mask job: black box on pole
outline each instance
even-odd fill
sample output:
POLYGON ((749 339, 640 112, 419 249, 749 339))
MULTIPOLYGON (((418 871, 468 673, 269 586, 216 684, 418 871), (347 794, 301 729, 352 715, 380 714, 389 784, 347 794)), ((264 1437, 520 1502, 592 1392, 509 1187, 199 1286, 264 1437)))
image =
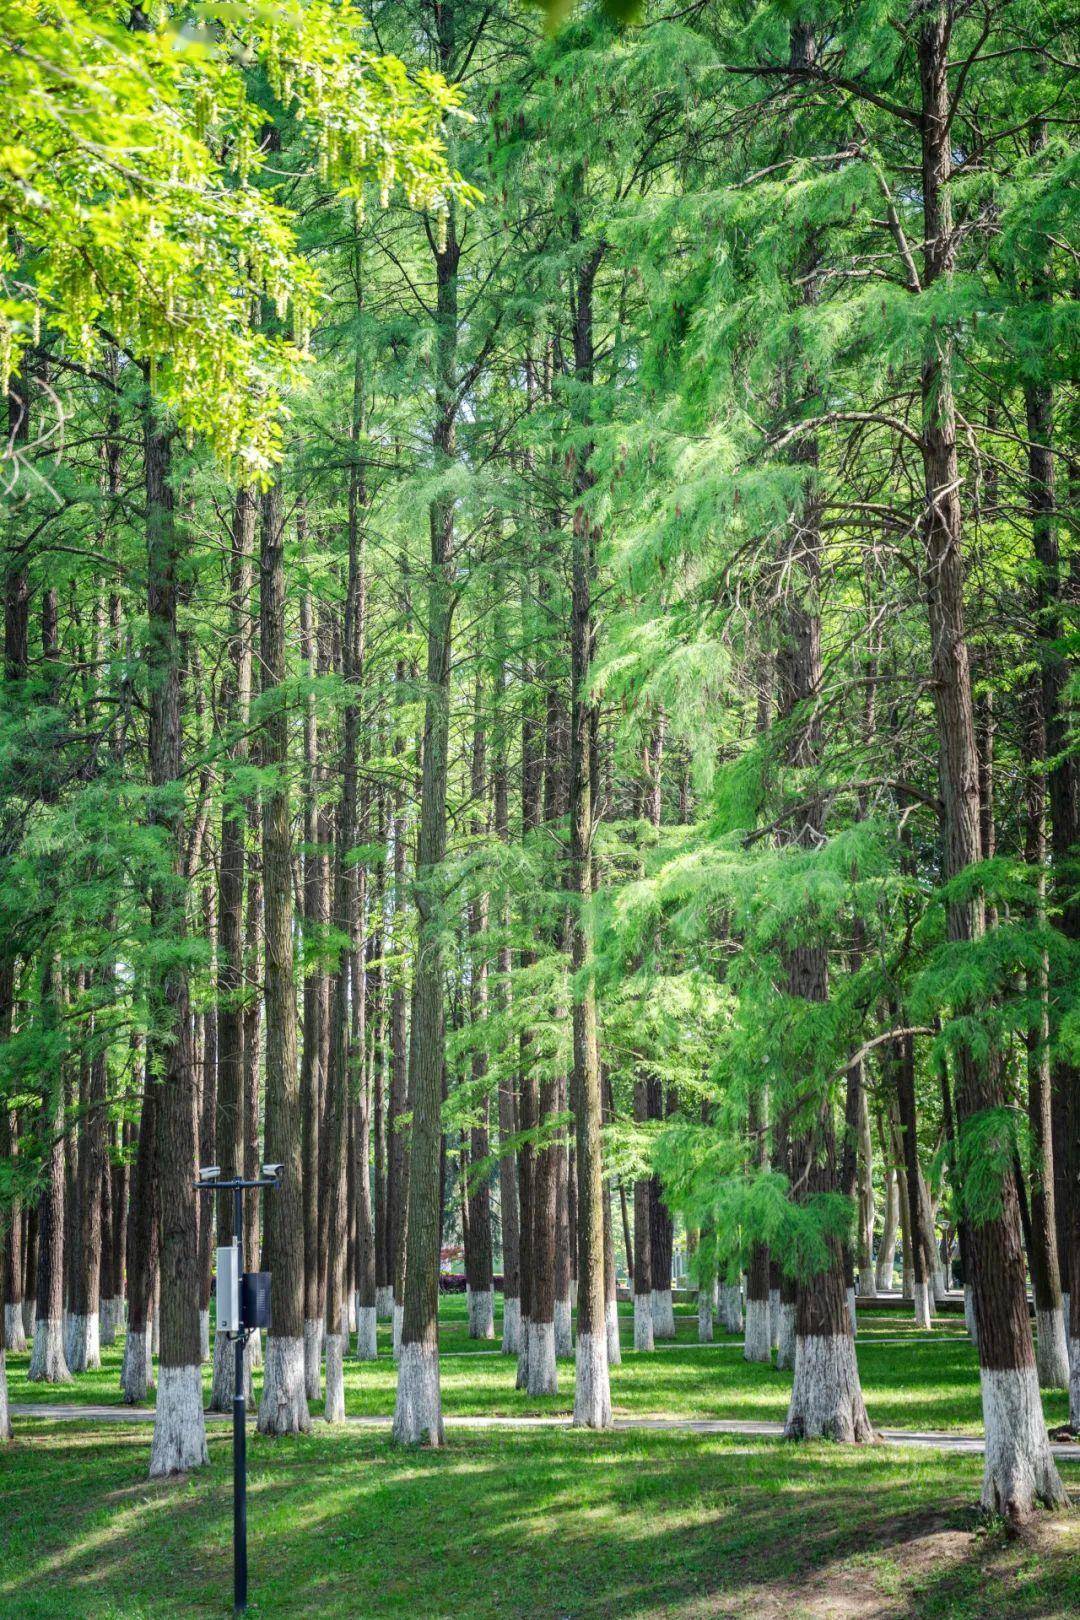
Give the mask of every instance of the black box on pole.
POLYGON ((241 1278, 241 1320, 245 1329, 268 1328, 270 1324, 270 1272, 258 1272, 256 1273, 244 1273, 241 1278))

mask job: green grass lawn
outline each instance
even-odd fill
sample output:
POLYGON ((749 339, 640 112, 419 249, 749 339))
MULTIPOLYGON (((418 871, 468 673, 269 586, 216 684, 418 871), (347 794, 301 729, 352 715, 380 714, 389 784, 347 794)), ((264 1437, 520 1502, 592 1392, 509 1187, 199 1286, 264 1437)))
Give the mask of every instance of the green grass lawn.
MULTIPOLYGON (((253 1435, 250 1452, 250 1539, 253 1616, 334 1616, 346 1620, 512 1617, 696 1620, 719 1616, 827 1620, 848 1616, 962 1620, 1066 1617, 1080 1612, 1080 1526, 1074 1518, 1042 1519, 1029 1541, 1011 1543, 976 1519, 980 1458, 890 1448, 846 1449, 666 1433, 454 1432, 444 1452, 402 1452, 371 1431, 317 1429, 309 1438, 271 1441, 253 1435)), ((6 1620, 150 1620, 227 1615, 231 1609, 230 1441, 226 1430, 211 1433, 211 1467, 182 1482, 150 1483, 146 1477, 147 1435, 137 1428, 23 1422, 14 1445, 0 1449, 0 1615, 6 1620)))
MULTIPOLYGON (((626 1305, 620 1312, 625 1361, 610 1374, 616 1415, 783 1420, 788 1403, 791 1375, 743 1361, 740 1339, 720 1334, 712 1347, 697 1347, 696 1313, 691 1306, 677 1310, 677 1343, 647 1356, 632 1352, 632 1312, 626 1305)), ((916 1332, 907 1316, 896 1312, 863 1312, 859 1320, 858 1356, 863 1388, 872 1420, 881 1427, 981 1432, 981 1409, 976 1355, 958 1317, 943 1317, 929 1334, 916 1332)), ((560 1363, 558 1395, 533 1399, 514 1388, 514 1362, 498 1353, 499 1340, 483 1345, 467 1338, 464 1298, 449 1295, 441 1304, 442 1389, 445 1413, 514 1416, 570 1413, 573 1395, 573 1362, 560 1363)), ((62 1387, 27 1383, 28 1356, 8 1356, 9 1395, 12 1402, 85 1402, 119 1405, 120 1344, 104 1353, 103 1368, 62 1387)), ((351 1416, 387 1416, 393 1411, 395 1380, 388 1325, 379 1324, 380 1359, 375 1363, 346 1362, 346 1411, 351 1416)), ((1057 1425, 1068 1418, 1065 1392, 1044 1392, 1047 1421, 1057 1425)))
MULTIPOLYGON (((614 1620, 691 1620, 752 1615, 771 1620, 984 1620, 1052 1620, 1080 1613, 1080 1522, 1041 1515, 1030 1537, 1014 1543, 977 1517, 981 1458, 891 1447, 848 1449, 686 1433, 450 1430, 443 1453, 397 1451, 383 1432, 316 1425, 310 1437, 270 1441, 250 1433, 252 1615, 377 1617, 610 1617, 614 1620)), ((149 1427, 29 1420, 16 1416, 16 1440, 0 1450, 0 1620, 166 1620, 231 1612, 231 1444, 227 1425, 210 1429, 211 1466, 186 1480, 153 1484, 146 1479, 149 1427)), ((871 1417, 881 1426, 979 1430, 977 1361, 958 1318, 945 1318, 930 1335, 917 1333, 899 1313, 865 1313, 860 1317, 859 1362, 871 1417)), ((677 1346, 627 1358, 611 1375, 619 1414, 781 1419, 786 1409, 791 1376, 745 1363, 735 1337, 697 1349, 695 1312, 679 1311, 677 1346)), ((443 1401, 448 1414, 569 1413, 573 1364, 560 1365, 560 1395, 540 1402, 516 1393, 511 1361, 467 1339, 463 1299, 442 1301, 443 1401)), ((8 1357, 11 1400, 119 1403, 119 1348, 99 1372, 57 1389, 26 1383, 26 1356, 8 1357)), ((354 1414, 389 1415, 395 1390, 388 1330, 380 1328, 380 1362, 347 1364, 347 1409, 354 1414)), ((1065 1417, 1065 1397, 1051 1393, 1045 1403, 1051 1422, 1065 1417)), ((1080 1496, 1080 1465, 1065 1464, 1065 1481, 1080 1496)), ((633 1333, 629 1309, 623 1315, 624 1343, 633 1333)))

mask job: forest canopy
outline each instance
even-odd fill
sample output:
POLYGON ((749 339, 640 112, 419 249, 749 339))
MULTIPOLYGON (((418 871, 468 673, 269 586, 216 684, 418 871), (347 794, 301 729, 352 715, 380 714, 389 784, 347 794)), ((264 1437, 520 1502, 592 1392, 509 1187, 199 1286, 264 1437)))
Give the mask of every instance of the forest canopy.
MULTIPOLYGON (((1071 1386, 1071 1424, 1080 1425, 1080 765, 1078 759, 1077 15, 1059 0, 531 5, 513 0, 387 0, 137 7, 108 0, 0 0, 0 377, 8 402, 2 473, 6 667, 0 694, 0 1180, 8 1305, 33 1294, 43 1378, 86 1367, 102 1302, 126 1297, 125 1396, 145 1397, 150 1316, 159 1308, 161 1341, 155 1473, 191 1467, 205 1455, 198 1368, 208 1348, 212 1247, 234 1238, 227 1199, 195 1201, 194 1168, 283 1164, 281 1187, 244 1241, 275 1281, 260 1427, 306 1429, 324 1358, 327 1414, 341 1416, 342 1306, 397 1317, 397 1439, 442 1442, 437 1319, 441 1251, 463 1249, 473 1327, 484 1337, 498 1279, 530 1394, 551 1392, 575 1286, 575 1422, 608 1427, 616 1286, 631 1289, 638 1350, 665 1332, 674 1269, 706 1295, 745 1276, 747 1356, 770 1359, 769 1294, 794 1380, 788 1434, 871 1439, 852 1333, 854 1295, 890 1286, 898 1241, 915 1319, 928 1328, 934 1293, 964 1287, 980 1357, 987 1449, 983 1504, 1018 1519, 1062 1499, 1038 1388, 1071 1386)), ((229 1401, 223 1347, 212 1400, 229 1401)))

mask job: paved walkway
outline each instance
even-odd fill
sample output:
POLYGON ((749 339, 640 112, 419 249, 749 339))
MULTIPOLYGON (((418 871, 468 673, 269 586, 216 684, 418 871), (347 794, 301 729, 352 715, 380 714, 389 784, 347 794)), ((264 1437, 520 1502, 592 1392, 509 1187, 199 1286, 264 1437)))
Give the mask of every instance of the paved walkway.
MULTIPOLYGON (((726 1435, 775 1439, 781 1437, 783 1426, 777 1422, 731 1419, 642 1418, 615 1420, 614 1429, 621 1432, 644 1431, 726 1435)), ((11 1418, 33 1418, 64 1422, 152 1423, 155 1411, 148 1407, 36 1403, 10 1404, 11 1418)), ((573 1426, 570 1416, 552 1415, 528 1416, 460 1415, 444 1417, 445 1427, 467 1430, 494 1429, 567 1429, 573 1426)), ((938 1431, 913 1431, 886 1429, 879 1432, 887 1444, 969 1453, 982 1453, 984 1446, 983 1437, 938 1431)), ((1080 1461, 1080 1442, 1051 1442, 1052 1453, 1061 1460, 1080 1461)), ((347 1417, 346 1422, 361 1428, 382 1429, 390 1426, 389 1416, 347 1417)), ((210 1423, 231 1423, 231 1415, 207 1412, 206 1417, 210 1423)))

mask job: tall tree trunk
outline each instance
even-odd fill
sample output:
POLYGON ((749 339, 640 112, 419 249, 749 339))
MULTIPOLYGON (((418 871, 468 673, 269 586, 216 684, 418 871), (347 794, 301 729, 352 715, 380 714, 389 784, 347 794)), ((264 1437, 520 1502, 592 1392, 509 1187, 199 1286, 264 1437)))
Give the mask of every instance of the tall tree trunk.
MULTIPOLYGON (((469 1338, 494 1339, 494 1304, 490 1180, 486 1170, 481 1178, 472 1180, 468 1193, 465 1250, 468 1326, 469 1338)), ((482 892, 469 902, 468 927, 471 954, 470 1017, 480 1027, 487 1017, 488 991, 487 936, 489 920, 489 896, 482 892)), ((486 810, 487 774, 482 682, 478 676, 475 689, 475 717, 469 790, 474 808, 471 835, 478 840, 487 833, 486 810)), ((471 1128, 469 1157, 474 1166, 486 1160, 490 1151, 487 1096, 478 1105, 481 1120, 471 1128)), ((481 1046, 473 1048, 472 1081, 479 1092, 487 1071, 487 1058, 481 1046)))
MULTIPOLYGON (((633 1273, 634 1349, 640 1351, 652 1351, 654 1347, 652 1307, 651 1230, 652 1188, 651 1179, 639 1176, 634 1183, 634 1269, 633 1273)), ((648 1080, 639 1074, 634 1081, 634 1119, 643 1124, 649 1119, 648 1080)))
MULTIPOLYGON (((321 966, 310 969, 303 980, 303 1032, 300 1073, 304 1248, 304 1321, 305 1389, 309 1403, 318 1400, 321 1390, 322 1321, 319 1256, 320 1127, 324 1085, 321 1069, 323 996, 321 966)), ((316 940, 327 924, 326 863, 321 845, 319 735, 314 691, 306 698, 303 729, 304 783, 303 923, 305 931, 316 940)), ((311 592, 305 588, 300 603, 301 659, 309 681, 320 673, 311 592)), ((303 526, 297 513, 298 530, 303 526)))
MULTIPOLYGON (((393 918, 392 957, 396 955, 391 986, 391 1073, 388 1118, 387 1226, 393 1297, 393 1339, 395 1359, 399 1354, 404 1295, 405 1254, 409 1167, 409 1135, 402 1121, 408 1107, 408 1031, 403 956, 406 930, 406 845, 408 834, 403 791, 395 792, 392 820, 393 858, 393 918)), ((399 662, 396 678, 398 684, 405 682, 404 664, 399 662)), ((401 737, 395 739, 395 753, 400 753, 401 737)))
POLYGON ((181 839, 184 806, 178 791, 182 782, 182 660, 177 624, 183 546, 175 519, 171 471, 172 429, 158 421, 149 402, 146 407, 144 440, 148 541, 147 648, 150 778, 153 789, 152 816, 169 857, 171 872, 151 887, 150 920, 154 937, 172 956, 159 956, 155 979, 147 986, 152 1028, 147 1044, 147 1088, 156 1090, 155 1154, 160 1226, 160 1357, 150 1477, 187 1471, 208 1461, 202 1403, 198 1309, 198 1261, 194 1186, 196 1094, 185 947, 186 927, 181 839))
MULTIPOLYGON (((498 1084, 499 1168, 503 1287, 503 1334, 501 1348, 503 1354, 516 1356, 520 1346, 521 1312, 520 1213, 515 1157, 506 1144, 512 1141, 518 1126, 515 1089, 509 1066, 504 1066, 498 1084)), ((501 845, 509 845, 509 829, 506 719, 502 702, 506 676, 502 671, 496 678, 496 755, 493 776, 494 828, 501 845)), ((504 1019, 510 1012, 510 987, 511 953, 508 941, 510 916, 508 900, 503 899, 499 921, 501 937, 498 959, 499 1011, 504 1019)))
MULTIPOLYGON (((1037 1023, 1027 1031, 1028 1110, 1032 1155, 1030 1266, 1036 1314, 1036 1363, 1041 1386, 1068 1389, 1070 1372, 1066 1326, 1063 1314, 1055 1210, 1054 1147, 1052 1134, 1049 993, 1049 965, 1045 951, 1029 988, 1037 998, 1037 1023)), ((1046 775, 1038 763, 1046 757, 1046 734, 1039 691, 1029 692, 1022 753, 1025 762, 1026 806, 1025 862, 1036 872, 1039 894, 1036 922, 1045 925, 1045 819, 1046 775)))
POLYGON ((137 1047, 134 1054, 136 1079, 140 1083, 143 1095, 132 1175, 127 1224, 127 1326, 121 1375, 121 1387, 125 1404, 141 1404, 154 1386, 150 1334, 154 1278, 157 1268, 158 1222, 156 1168, 157 1090, 147 1082, 142 1054, 137 1047))
MULTIPOLYGON (((41 1136, 46 1147, 45 1172, 37 1210, 37 1250, 36 1305, 33 1342, 27 1379, 55 1384, 71 1381, 63 1346, 64 1134, 63 1090, 58 1075, 54 1075, 52 1089, 43 1096, 40 1120, 41 1136)), ((43 1033, 55 1042, 60 1010, 60 971, 57 959, 48 954, 41 969, 40 1013, 43 1033)))
MULTIPOLYGON (((912 1036, 904 1035, 892 1042, 891 1064, 896 1094, 908 1194, 915 1326, 930 1330, 932 1311, 932 1288, 930 1267, 933 1263, 932 1253, 928 1254, 927 1233, 929 1219, 918 1153, 914 1050, 912 1036)), ((899 1025, 899 1009, 893 1006, 889 1011, 894 1025, 899 1025)), ((905 1268, 909 1258, 905 1252, 905 1268)))
POLYGON ((276 482, 262 498, 260 574, 260 637, 263 713, 261 759, 269 780, 263 796, 264 984, 266 1026, 264 1151, 268 1162, 282 1165, 278 1184, 264 1196, 265 1265, 271 1276, 271 1315, 258 1424, 262 1433, 306 1432, 309 1427, 304 1360, 304 1246, 300 1092, 296 1058, 296 1002, 294 982, 292 856, 288 771, 289 718, 282 689, 286 676, 284 521, 281 485, 276 482))
MULTIPOLYGON (((535 1148, 532 1134, 519 1145, 517 1160, 520 1219, 519 1261, 520 1265, 520 1321, 516 1385, 522 1389, 528 1386, 533 1277, 535 1148)), ((521 767, 522 843, 533 841, 540 823, 543 758, 541 726, 531 700, 533 686, 531 666, 526 665, 526 688, 521 717, 521 767)), ((535 1133, 539 1114, 539 1088, 532 1051, 531 1033, 523 1029, 519 1041, 519 1068, 517 1126, 522 1133, 535 1133)), ((528 624, 532 604, 528 575, 522 582, 522 616, 523 632, 528 624)), ((520 966, 525 972, 536 963, 537 953, 529 946, 520 951, 520 966)))
MULTIPOLYGON (((587 912, 592 890, 592 844, 594 824, 591 765, 592 699, 590 688, 595 633, 592 596, 596 538, 584 498, 592 482, 587 445, 578 447, 571 549, 571 721, 569 786, 571 927, 571 962, 574 974, 572 1107, 575 1116, 578 1199, 578 1309, 574 1425, 608 1429, 612 1421, 606 1337, 603 1214, 603 1174, 601 1140, 602 1100, 595 991, 590 978, 592 949, 587 912)), ((595 249, 577 269, 574 293, 574 376, 587 395, 593 380, 593 290, 602 251, 595 249)))
MULTIPOLYGON (((234 502, 230 561, 229 666, 224 695, 227 760, 221 815, 217 912, 218 918, 218 1074, 215 1128, 216 1159, 224 1181, 244 1172, 244 1074, 244 897, 245 831, 249 807, 236 799, 235 772, 247 763, 247 732, 251 694, 252 644, 250 602, 257 505, 252 489, 239 489, 234 502)), ((220 1331, 215 1338, 210 1410, 231 1412, 234 1389, 235 1361, 232 1341, 220 1331)), ((233 1196, 222 1192, 214 1199, 217 1246, 226 1247, 233 1241, 233 1196)), ((256 1257, 247 1253, 247 1264, 254 1266, 256 1257)))
MULTIPOLYGON (((939 741, 938 777, 942 812, 945 880, 955 879, 980 858, 978 767, 964 611, 964 572, 955 411, 948 336, 940 327, 930 337, 922 366, 925 582, 929 612, 932 684, 939 741)), ((1001 1174, 999 1212, 987 1219, 971 1210, 969 1245, 982 1386, 986 1446, 982 1502, 1014 1523, 1028 1518, 1037 1499, 1050 1506, 1064 1501, 1064 1491, 1049 1450, 1027 1313, 1024 1260, 1016 1189, 1009 1174, 1001 1174)), ((939 3, 922 16, 917 49, 921 89, 922 186, 924 219, 924 290, 950 274, 955 246, 948 184, 952 170, 948 61, 951 35, 951 9, 939 3)), ((955 1097, 960 1149, 972 1120, 1004 1105, 1000 1062, 965 1045, 958 1051, 955 1097)), ((946 909, 947 937, 960 943, 980 938, 985 928, 984 903, 976 896, 950 899, 946 909)))
MULTIPOLYGON (((429 509, 428 645, 419 838, 415 889, 418 924, 409 1061, 412 1137, 407 1216, 405 1293, 393 1434, 397 1442, 443 1444, 438 1342, 438 1278, 441 1229, 440 1159, 444 1040, 441 866, 445 855, 454 550, 454 502, 440 493, 429 509)), ((454 461, 457 407, 457 278, 459 250, 453 217, 448 222, 445 247, 435 249, 436 287, 436 419, 433 440, 437 466, 444 468, 454 461)), ((445 2, 436 9, 440 63, 449 63, 454 51, 454 6, 445 2)))
MULTIPOLYGON (((826 1240, 827 1263, 816 1276, 796 1278, 794 1381, 784 1434, 796 1438, 830 1438, 851 1443, 873 1437, 861 1390, 847 1296, 847 1279, 842 1245, 834 1237, 826 1240)), ((786 750, 789 765, 808 770, 820 764, 821 742, 818 703, 823 678, 820 607, 821 542, 816 481, 818 450, 816 439, 807 433, 797 440, 795 457, 805 470, 803 492, 791 516, 787 550, 786 594, 781 607, 777 673, 780 713, 788 726, 786 750)), ((805 1197, 842 1191, 831 1098, 825 1096, 807 1132, 789 1143, 794 1181, 805 1197)), ((825 945, 813 936, 785 951, 786 989, 796 1002, 808 1003, 803 1016, 812 1017, 812 1005, 828 1001, 828 959, 825 945)), ((791 60, 799 69, 813 65, 818 50, 811 26, 796 21, 791 32, 791 60)), ((813 800, 801 816, 797 843, 813 849, 823 834, 823 809, 813 800)), ((816 250, 812 241, 804 251, 801 302, 811 306, 817 295, 814 274, 816 250)))
POLYGON ((94 1053, 90 1063, 87 1105, 80 1129, 77 1172, 79 1184, 79 1216, 78 1263, 73 1269, 68 1363, 72 1374, 101 1368, 99 1315, 102 1250, 102 1215, 101 1188, 105 1159, 107 1055, 103 1049, 94 1053))

